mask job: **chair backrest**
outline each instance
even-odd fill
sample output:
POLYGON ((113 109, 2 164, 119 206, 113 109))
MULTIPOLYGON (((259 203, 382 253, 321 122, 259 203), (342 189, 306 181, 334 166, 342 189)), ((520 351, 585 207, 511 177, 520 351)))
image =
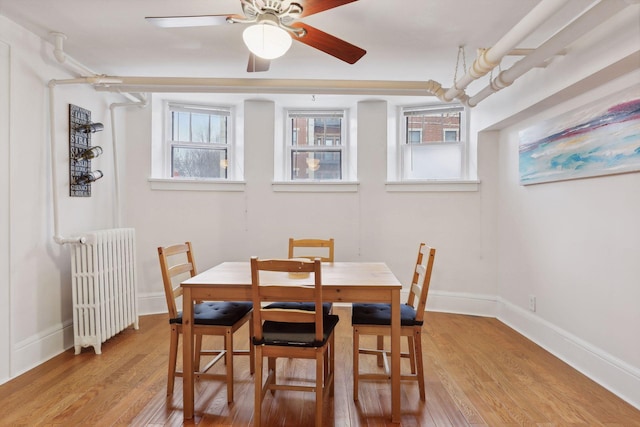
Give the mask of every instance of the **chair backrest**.
POLYGON ((193 254, 191 242, 184 243, 163 247, 158 247, 158 252, 167 304, 170 318, 176 318, 178 314, 175 300, 183 294, 183 290, 180 286, 180 283, 174 284, 174 277, 189 274, 192 278, 197 272, 193 254))
POLYGON ((311 260, 316 258, 320 258, 322 262, 334 262, 334 238, 326 239, 298 239, 290 238, 289 243, 288 258, 307 258, 311 260), (298 254, 295 248, 314 248, 311 250, 318 253, 298 254), (328 252, 327 256, 322 256, 321 251, 326 254, 326 249, 317 249, 319 248, 327 248, 328 252))
POLYGON ((436 250, 426 245, 425 243, 421 243, 419 249, 415 268, 408 298, 407 304, 412 306, 416 311, 416 320, 419 321, 423 320, 433 266, 435 254, 436 250))
POLYGON ((255 340, 259 341, 263 339, 262 330, 263 321, 298 323, 315 323, 315 340, 321 342, 323 335, 323 324, 321 262, 319 259, 314 260, 268 259, 260 260, 256 257, 251 257, 252 292, 254 331, 255 340), (305 310, 269 308, 264 310, 261 303, 276 302, 282 301, 313 301, 315 305, 315 311, 305 310), (274 272, 283 274, 270 275, 262 284, 261 277, 262 272, 274 272))

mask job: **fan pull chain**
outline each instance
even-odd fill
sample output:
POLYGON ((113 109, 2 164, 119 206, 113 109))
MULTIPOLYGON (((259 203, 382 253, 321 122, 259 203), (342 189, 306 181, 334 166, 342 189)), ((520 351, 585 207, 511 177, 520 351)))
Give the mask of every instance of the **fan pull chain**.
POLYGON ((465 73, 467 69, 466 58, 465 48, 464 45, 460 45, 458 48, 457 58, 455 67, 454 74, 453 86, 456 87, 457 82, 458 78, 457 74, 459 69, 460 59, 462 58, 463 69, 463 73, 465 73))

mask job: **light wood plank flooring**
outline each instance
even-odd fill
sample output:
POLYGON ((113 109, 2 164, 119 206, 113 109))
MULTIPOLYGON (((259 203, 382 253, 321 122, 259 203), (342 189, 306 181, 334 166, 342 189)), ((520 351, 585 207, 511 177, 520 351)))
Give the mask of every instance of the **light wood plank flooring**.
MULTIPOLYGON (((427 401, 420 402, 416 383, 407 383, 402 386, 402 426, 640 426, 640 412, 495 319, 430 312, 426 316, 423 338, 427 401)), ((166 398, 166 371, 169 334, 166 315, 142 316, 140 330, 128 329, 103 344, 103 355, 96 355, 91 347, 75 357, 71 349, 0 387, 0 426, 183 426, 181 378, 176 380, 176 389, 172 397, 166 398)), ((336 306, 335 310, 341 319, 337 332, 336 379, 335 397, 325 402, 325 419, 337 426, 390 426, 390 386, 385 382, 361 381, 359 402, 353 401, 352 378, 350 308, 336 306)), ((236 357, 235 403, 227 405, 225 386, 220 382, 201 380, 196 383, 196 418, 185 425, 218 426, 251 426, 253 413, 253 380, 248 371, 248 357, 236 357)), ((312 426, 314 409, 311 393, 279 392, 264 402, 263 423, 270 426, 312 426)), ((297 378, 313 377, 313 365, 295 360, 282 360, 282 375, 297 378)), ((241 346, 248 348, 247 326, 235 338, 241 346)), ((376 369, 375 358, 364 356, 361 369, 376 369)))

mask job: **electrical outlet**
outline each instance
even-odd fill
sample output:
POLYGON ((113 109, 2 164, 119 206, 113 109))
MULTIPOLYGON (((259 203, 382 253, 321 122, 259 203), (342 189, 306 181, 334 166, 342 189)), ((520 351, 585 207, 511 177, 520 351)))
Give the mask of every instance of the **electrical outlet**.
POLYGON ((529 310, 533 312, 537 311, 536 310, 536 297, 533 295, 529 295, 529 310))

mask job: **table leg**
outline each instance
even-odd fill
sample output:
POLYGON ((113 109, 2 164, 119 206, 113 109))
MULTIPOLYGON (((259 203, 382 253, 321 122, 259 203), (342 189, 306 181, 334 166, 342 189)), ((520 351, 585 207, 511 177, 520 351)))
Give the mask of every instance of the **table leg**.
POLYGON ((400 355, 401 333, 400 306, 400 290, 392 290, 391 307, 391 375, 392 391, 391 395, 392 399, 392 423, 400 423, 401 419, 401 407, 400 384, 400 363, 401 359, 400 355))
POLYGON ((183 288, 183 321, 182 325, 183 345, 183 411, 185 420, 192 419, 194 414, 194 386, 193 363, 194 358, 193 349, 193 303, 191 295, 191 290, 188 286, 183 288))

